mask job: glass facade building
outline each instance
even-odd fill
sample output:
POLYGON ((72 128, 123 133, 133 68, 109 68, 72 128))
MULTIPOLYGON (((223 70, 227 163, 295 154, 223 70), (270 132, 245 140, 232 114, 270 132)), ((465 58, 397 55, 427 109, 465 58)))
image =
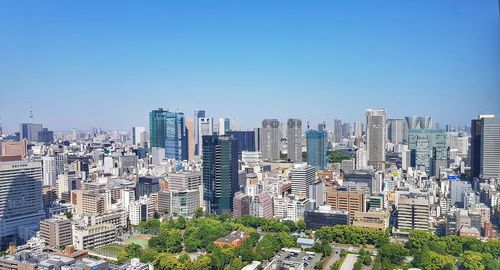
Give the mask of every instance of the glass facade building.
POLYGON ((183 112, 172 112, 166 111, 160 108, 160 109, 151 111, 149 116, 150 130, 150 146, 164 148, 165 150, 165 157, 178 160, 188 160, 188 132, 185 126, 185 120, 183 112))
POLYGON ((323 130, 309 130, 306 132, 307 148, 307 164, 315 167, 320 170, 325 169, 328 163, 327 156, 327 150, 328 146, 327 137, 327 132, 323 130))
POLYGON ((243 151, 256 151, 255 136, 255 132, 253 131, 227 131, 226 134, 231 136, 235 139, 237 140, 238 150, 238 159, 241 160, 243 151))
POLYGON ((230 136, 224 135, 206 135, 202 136, 202 154, 202 163, 204 194, 204 198, 207 211, 215 213, 231 212, 233 208, 233 202, 234 194, 239 190, 238 181, 238 152, 237 140, 230 136))

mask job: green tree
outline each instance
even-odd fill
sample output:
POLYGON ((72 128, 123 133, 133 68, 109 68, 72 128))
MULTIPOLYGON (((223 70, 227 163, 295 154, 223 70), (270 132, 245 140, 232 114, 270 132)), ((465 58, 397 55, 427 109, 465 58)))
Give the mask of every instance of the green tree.
POLYGON ((72 212, 69 211, 65 211, 64 214, 66 217, 67 218, 71 220, 73 216, 72 212))
POLYGON ((211 267, 211 261, 210 257, 203 255, 204 256, 200 256, 195 260, 188 262, 186 266, 186 269, 191 270, 209 270, 211 267))
POLYGON ((176 253, 182 251, 181 231, 174 229, 163 229, 158 236, 152 237, 148 242, 148 246, 160 252, 176 253))
POLYGON ((388 261, 390 264, 401 265, 404 261, 406 255, 407 257, 408 253, 408 252, 403 246, 395 244, 388 244, 383 246, 378 250, 378 254, 382 260, 382 264, 384 264, 384 259, 388 261))
POLYGON ((156 256, 156 257, 153 262, 153 266, 157 269, 162 270, 185 270, 185 268, 183 264, 178 261, 176 257, 170 254, 165 253, 161 253, 156 256))
POLYGON ((195 214, 193 214, 195 218, 199 218, 203 217, 203 215, 204 213, 202 208, 197 208, 194 213, 195 214))
POLYGON ((465 251, 461 257, 460 260, 464 268, 468 270, 483 270, 486 268, 485 267, 482 263, 482 254, 477 252, 471 251, 465 251))
POLYGON ((243 262, 241 258, 234 258, 231 262, 225 269, 226 270, 241 270, 244 266, 243 262))

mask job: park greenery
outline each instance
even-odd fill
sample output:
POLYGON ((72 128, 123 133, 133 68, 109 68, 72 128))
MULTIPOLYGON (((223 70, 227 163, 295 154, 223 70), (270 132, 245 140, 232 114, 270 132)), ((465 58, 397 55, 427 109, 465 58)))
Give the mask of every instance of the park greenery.
POLYGON ((340 151, 329 151, 327 154, 327 156, 330 164, 331 163, 341 163, 343 159, 344 160, 348 160, 352 158, 352 157, 340 151))
MULTIPOLYGON (((196 218, 187 220, 183 217, 161 221, 157 219, 142 220, 136 228, 140 233, 151 235, 147 249, 135 244, 126 245, 117 257, 120 263, 137 257, 143 262, 152 263, 156 269, 168 270, 227 269, 240 269, 245 265, 253 261, 268 261, 283 247, 296 247, 296 234, 301 233, 311 233, 304 222, 280 221, 250 216, 245 216, 238 219, 234 218, 228 213, 216 216, 209 216, 199 213, 196 218), (212 243, 217 239, 226 235, 235 230, 240 230, 249 233, 249 238, 240 246, 236 248, 225 247, 221 248, 212 243)), ((363 265, 370 266, 375 270, 386 269, 406 269, 415 267, 426 270, 440 270, 455 269, 459 266, 467 270, 485 270, 500 269, 500 240, 483 241, 473 238, 453 236, 439 237, 427 231, 412 231, 406 244, 395 244, 389 242, 389 232, 346 225, 338 225, 330 227, 322 227, 315 232, 315 245, 308 250, 323 254, 324 258, 319 265, 321 266, 332 252, 332 243, 351 245, 361 247, 354 269, 362 269, 363 265), (378 252, 374 255, 362 247, 376 248, 378 252)), ((333 264, 332 269, 339 269, 341 262, 333 264)))
POLYGON ((137 257, 143 262, 152 263, 155 269, 174 270, 195 269, 240 269, 245 265, 255 260, 260 261, 271 259, 279 250, 285 247, 296 247, 296 238, 290 233, 305 231, 305 224, 302 220, 298 222, 286 221, 281 222, 257 217, 245 216, 240 219, 233 218, 228 214, 224 214, 214 217, 203 217, 187 220, 182 217, 167 220, 162 222, 156 219, 141 221, 137 228, 138 232, 153 235, 148 242, 148 249, 136 244, 127 244, 118 256, 118 262, 121 263, 137 257), (221 248, 212 243, 217 239, 226 235, 235 230, 246 231, 250 236, 240 247, 234 248, 225 247, 221 248), (187 253, 196 254, 196 259, 191 259, 187 253), (262 235, 257 232, 258 227, 262 235))

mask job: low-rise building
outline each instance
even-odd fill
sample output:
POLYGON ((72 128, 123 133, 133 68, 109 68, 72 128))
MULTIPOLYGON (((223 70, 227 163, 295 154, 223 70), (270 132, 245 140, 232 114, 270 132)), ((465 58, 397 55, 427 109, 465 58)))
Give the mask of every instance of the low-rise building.
POLYGON ((49 247, 53 247, 58 248, 72 244, 72 222, 68 219, 63 216, 59 216, 54 218, 44 220, 40 222, 40 238, 44 239, 46 243, 49 247))
POLYGON ((73 225, 73 245, 76 249, 81 250, 89 250, 94 249, 98 247, 110 244, 116 241, 116 225, 104 223, 92 226, 87 226, 73 225))
POLYGON ((249 233, 241 231, 233 231, 228 235, 224 237, 218 239, 214 241, 214 245, 221 247, 231 247, 236 248, 240 246, 248 239, 249 235, 249 233))

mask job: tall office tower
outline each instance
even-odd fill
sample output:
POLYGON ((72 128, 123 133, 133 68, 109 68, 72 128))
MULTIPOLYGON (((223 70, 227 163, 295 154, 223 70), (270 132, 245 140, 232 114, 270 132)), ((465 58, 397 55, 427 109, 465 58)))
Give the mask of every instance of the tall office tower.
POLYGON ((181 112, 172 112, 166 111, 161 108, 157 110, 150 111, 150 147, 160 147, 165 149, 165 157, 178 160, 188 160, 188 151, 187 130, 184 121, 184 114, 181 112))
POLYGON ((398 194, 397 213, 397 221, 399 229, 416 230, 428 230, 429 228, 430 209, 429 202, 429 195, 424 193, 410 193, 407 192, 398 194))
POLYGON ((144 127, 132 127, 132 142, 134 146, 144 147, 144 145, 146 141, 146 128, 144 127))
POLYGON ((287 145, 288 159, 292 162, 302 162, 302 124, 300 119, 288 119, 287 126, 287 145))
POLYGON ((358 170, 366 169, 368 167, 367 152, 366 150, 360 148, 360 149, 357 150, 355 154, 355 169, 358 170))
POLYGON ((46 128, 42 128, 42 130, 38 132, 37 139, 38 137, 37 142, 42 143, 48 145, 52 143, 54 139, 54 133, 46 128))
POLYGON ((168 112, 166 115, 165 154, 167 158, 170 158, 178 160, 188 160, 188 132, 185 126, 184 115, 182 112, 168 112))
POLYGON ((430 174, 432 174, 432 159, 446 161, 449 159, 449 138, 450 134, 440 130, 411 129, 408 138, 408 148, 411 152, 411 166, 418 169, 424 170, 430 174))
POLYGON ((315 167, 309 165, 301 164, 296 164, 293 169, 290 169, 290 176, 291 180, 292 194, 309 198, 309 187, 316 179, 316 171, 315 167))
POLYGON ((252 201, 252 197, 241 192, 237 192, 234 196, 233 209, 233 216, 236 218, 240 218, 246 215, 250 215, 250 206, 252 201))
POLYGON ((261 151, 261 128, 255 128, 253 129, 255 137, 254 139, 255 145, 255 151, 261 151))
POLYGON ((237 146, 237 141, 230 136, 212 135, 206 135, 202 137, 202 143, 203 147, 202 154, 203 190, 206 209, 207 211, 216 213, 231 212, 233 208, 233 202, 234 194, 239 190, 238 181, 238 169, 237 146))
POLYGON ((22 160, 24 161, 0 162, 0 236, 2 248, 6 247, 10 241, 16 241, 17 236, 25 240, 33 236, 22 232, 37 232, 40 220, 46 216, 43 210, 42 193, 42 166, 40 162, 22 160))
POLYGON ((385 156, 386 128, 386 111, 383 109, 366 109, 366 126, 368 159, 368 164, 376 167, 380 164, 385 163, 385 156))
POLYGON ((334 119, 334 141, 335 143, 339 143, 342 139, 342 121, 339 119, 334 119))
POLYGON ((306 130, 307 152, 307 164, 313 166, 318 170, 322 170, 326 168, 328 163, 327 154, 328 143, 327 140, 327 132, 323 130, 306 130))
POLYGON ((428 116, 429 117, 415 116, 406 116, 404 120, 403 137, 403 142, 407 144, 408 137, 410 130, 415 129, 420 129, 427 130, 432 129, 432 117, 428 116))
POLYGON ((219 135, 225 135, 226 132, 230 130, 231 130, 231 122, 229 118, 219 118, 219 135))
POLYGON ((195 154, 195 144, 196 146, 195 140, 195 136, 194 131, 195 133, 194 120, 191 118, 186 118, 186 126, 188 138, 187 137, 188 145, 188 159, 190 160, 194 160, 195 154))
POLYGON ((42 158, 43 174, 43 184, 44 186, 48 186, 55 187, 57 180, 56 160, 54 156, 43 156, 42 158))
POLYGON ((213 119, 211 118, 199 118, 198 121, 198 137, 199 135, 198 142, 198 151, 199 155, 202 155, 203 143, 202 137, 208 135, 213 135, 214 131, 213 130, 213 119))
POLYGON ((260 147, 262 154, 262 158, 265 160, 280 160, 280 141, 281 137, 280 132, 280 124, 279 120, 275 119, 266 119, 262 121, 261 136, 261 143, 260 147))
POLYGON ((342 126, 342 138, 349 138, 352 134, 353 133, 351 124, 349 123, 343 123, 342 126))
POLYGON ((157 109, 159 110, 154 110, 149 113, 149 117, 150 139, 150 148, 154 147, 165 148, 165 144, 166 122, 166 115, 167 111, 165 111, 161 108, 157 109))
POLYGON ((241 160, 242 158, 242 152, 245 151, 249 151, 253 152, 256 151, 255 140, 256 135, 254 131, 235 131, 231 130, 233 131, 228 131, 227 130, 226 135, 232 136, 233 138, 237 140, 238 146, 238 159, 241 160))
POLYGON ((388 139, 391 143, 396 144, 402 144, 403 142, 404 124, 404 120, 402 119, 388 119, 387 122, 387 129, 388 139))
POLYGON ((199 145, 201 138, 199 134, 200 117, 201 118, 205 118, 206 115, 204 110, 195 110, 194 113, 194 119, 193 117, 194 123, 194 137, 195 141, 194 149, 195 153, 193 153, 197 156, 201 154, 200 152, 201 147, 199 145))
MULTIPOLYGON (((500 118, 496 118, 494 115, 492 115, 479 117, 480 121, 480 126, 479 161, 479 176, 484 179, 500 178, 500 118)), ((479 157, 473 157, 477 159, 479 157)))
POLYGON ((42 124, 26 123, 22 123, 20 126, 20 140, 25 139, 29 141, 33 141, 37 142, 38 140, 38 132, 43 130, 42 129, 42 124))
POLYGON ((356 137, 361 137, 362 135, 362 123, 358 121, 357 121, 353 123, 353 135, 356 137))

